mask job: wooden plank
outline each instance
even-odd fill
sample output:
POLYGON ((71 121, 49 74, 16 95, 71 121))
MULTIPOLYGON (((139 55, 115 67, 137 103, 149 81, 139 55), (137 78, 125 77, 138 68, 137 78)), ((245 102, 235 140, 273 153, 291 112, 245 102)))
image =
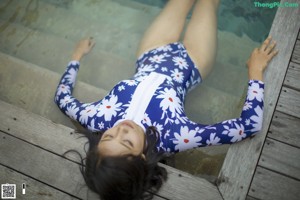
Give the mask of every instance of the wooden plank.
MULTIPOLYGON (((4 133, 5 132, 0 131, 0 164, 3 165, 8 166, 14 170, 38 180, 59 190, 63 191, 68 194, 72 196, 76 199, 81 199, 98 200, 99 198, 97 194, 89 190, 86 186, 79 170, 79 165, 52 153, 44 150, 14 137, 4 133)), ((154 200, 161 200, 165 199, 155 195, 154 200)), ((42 193, 42 195, 49 195, 49 193, 42 193)), ((16 181, 21 182, 21 179, 16 181)), ((1 176, 1 180, 3 179, 1 176)))
POLYGON ((267 138, 258 164, 259 165, 263 167, 279 173, 285 175, 296 178, 296 179, 300 180, 300 149, 269 138, 267 138))
MULTIPOLYGON (((239 199, 243 200, 246 198, 255 169, 262 149, 263 143, 266 137, 279 94, 289 62, 300 25, 300 17, 298 8, 292 9, 278 8, 270 33, 277 42, 277 47, 281 52, 272 60, 267 69, 265 75, 264 80, 266 84, 265 91, 264 123, 261 131, 255 138, 231 146, 228 151, 218 178, 218 184, 220 192, 225 200, 239 199), (285 37, 288 33, 289 37, 285 37)), ((290 3, 295 3, 299 0, 291 0, 290 3)))
POLYGON ((292 57, 291 61, 297 63, 299 63, 300 65, 300 40, 296 40, 298 41, 296 42, 292 57))
POLYGON ((268 137, 275 139, 279 141, 284 142, 296 147, 300 148, 300 119, 277 111, 274 114, 270 128, 268 135, 268 137))
POLYGON ((284 81, 284 85, 288 87, 290 87, 294 89, 300 90, 300 64, 295 63, 291 62, 290 62, 288 70, 284 81))
POLYGON ((1 180, 0 184, 10 183, 11 184, 16 184, 16 199, 22 199, 39 200, 44 199, 42 200, 63 199, 78 199, 49 186, 22 174, 8 168, 4 166, 0 165, 0 174, 1 180), (25 183, 26 185, 25 194, 22 194, 22 184, 25 183))
POLYGON ((285 87, 283 87, 280 95, 277 107, 278 112, 279 111, 288 114, 295 117, 300 118, 300 91, 299 91, 285 87))
MULTIPOLYGON (((0 164, 7 166, 17 171, 40 181, 69 194, 83 199, 87 199, 87 194, 88 190, 81 175, 79 171, 79 165, 73 162, 63 158, 48 151, 43 150, 26 142, 9 135, 1 131, 0 134, 0 164)), ((97 197, 96 195, 93 197, 97 197)))
MULTIPOLYGON (((69 119, 65 117, 54 103, 54 96, 56 88, 62 75, 46 69, 5 54, 0 52, 0 100, 7 102, 27 110, 51 120, 54 122, 62 124, 66 126, 73 127, 73 126, 69 119)), ((99 100, 107 94, 107 91, 87 84, 77 80, 73 95, 83 102, 91 102, 99 100)))
POLYGON ((249 195, 253 197, 258 199, 269 200, 281 200, 285 199, 290 200, 299 200, 300 192, 299 187, 300 189, 300 181, 298 180, 292 179, 284 176, 265 169, 258 166, 249 192, 249 195))
MULTIPOLYGON (((44 149, 57 155, 62 155, 67 150, 72 149, 76 149, 84 156, 83 145, 87 141, 83 138, 77 141, 77 136, 68 134, 74 130, 63 126, 55 124, 46 119, 6 103, 0 101, 0 130, 6 131, 13 136, 29 142, 34 145, 40 146, 44 149), (36 124, 33 127, 32 124, 36 124)), ((161 165, 167 169, 169 177, 167 182, 164 185, 162 189, 158 194, 160 197, 168 199, 193 199, 198 200, 199 198, 217 200, 222 198, 216 186, 204 179, 197 178, 189 174, 161 164, 161 165)), ((78 165, 75 172, 74 165, 70 172, 79 174, 78 165)), ((64 168, 68 168, 69 162, 66 162, 64 168)), ((83 184, 80 178, 76 184, 83 184)), ((71 160, 76 160, 79 158, 74 157, 70 157, 71 160)), ((63 166, 62 161, 54 161, 63 166)), ((66 177, 65 181, 73 182, 66 177)), ((56 184, 60 184, 60 187, 63 187, 61 183, 54 183, 56 184)), ((60 172, 57 176, 63 176, 60 172)), ((0 161, 2 161, 2 157, 0 155, 0 161)), ((67 170, 65 173, 70 174, 67 170)), ((51 156, 47 154, 47 156, 52 158, 51 156)), ((60 168, 56 167, 54 168, 58 169, 60 168)), ((54 157, 53 159, 58 159, 54 157)))
POLYGON ((248 195, 246 198, 246 200, 259 200, 259 199, 252 197, 248 195))

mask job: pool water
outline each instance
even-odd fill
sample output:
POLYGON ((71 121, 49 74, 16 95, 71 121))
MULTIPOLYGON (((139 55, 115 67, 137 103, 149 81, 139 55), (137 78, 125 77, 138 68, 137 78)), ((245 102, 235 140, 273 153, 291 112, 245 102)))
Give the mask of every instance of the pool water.
MULTIPOLYGON (((222 0, 219 9, 219 16, 218 29, 222 31, 226 31, 231 32, 240 37, 244 34, 254 41, 261 42, 267 37, 277 10, 276 8, 259 8, 255 7, 254 0, 222 0)), ((157 7, 162 8, 168 0, 131 0, 133 1, 157 7)), ((261 3, 267 1, 260 1, 261 3)), ((189 14, 188 18, 191 16, 189 14)))
MULTIPOLYGON (((119 81, 131 77, 135 70, 136 50, 144 32, 167 1, 165 0, 32 0, 0 0, 0 51, 56 72, 62 74, 70 58, 75 42, 84 37, 93 36, 97 44, 93 50, 81 63, 81 69, 77 79, 108 91, 119 81)), ((213 70, 209 77, 197 88, 190 93, 186 100, 186 112, 192 120, 202 123, 215 123, 226 119, 238 117, 242 108, 247 87, 247 71, 245 64, 252 50, 268 35, 276 10, 272 9, 256 8, 251 0, 228 0, 221 3, 219 12, 218 35, 218 51, 216 62, 213 70)), ((207 177, 216 177, 226 154, 227 146, 219 146, 192 150, 176 155, 174 161, 175 167, 189 172, 196 175, 207 177)))

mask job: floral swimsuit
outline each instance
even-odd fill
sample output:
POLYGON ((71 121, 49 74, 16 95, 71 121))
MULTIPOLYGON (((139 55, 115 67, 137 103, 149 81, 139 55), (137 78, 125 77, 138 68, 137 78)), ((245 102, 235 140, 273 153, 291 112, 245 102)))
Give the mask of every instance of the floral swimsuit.
POLYGON ((75 84, 76 76, 79 69, 79 62, 75 61, 70 62, 58 86, 55 96, 55 102, 65 114, 81 123, 85 127, 92 131, 104 131, 125 120, 132 120, 145 130, 150 126, 155 126, 160 134, 160 141, 157 145, 158 151, 171 152, 177 152, 197 147, 212 145, 229 144, 240 141, 252 135, 261 129, 262 125, 264 82, 253 80, 249 81, 248 91, 243 110, 239 118, 228 120, 212 125, 204 125, 189 120, 184 111, 184 98, 188 91, 201 82, 201 77, 199 72, 195 65, 189 56, 183 44, 179 43, 173 43, 152 50, 145 53, 137 60, 137 72, 131 79, 120 81, 102 100, 91 103, 82 103, 72 96, 72 91, 75 84))

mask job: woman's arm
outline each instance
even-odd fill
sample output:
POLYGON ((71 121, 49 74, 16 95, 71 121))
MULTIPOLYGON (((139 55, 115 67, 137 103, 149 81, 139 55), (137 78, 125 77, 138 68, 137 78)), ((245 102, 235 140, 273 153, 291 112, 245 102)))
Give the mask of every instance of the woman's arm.
POLYGON ((178 130, 174 134, 174 138, 173 142, 174 146, 174 151, 182 151, 196 147, 212 145, 227 144, 235 143, 253 135, 257 132, 261 130, 263 118, 263 100, 264 92, 263 73, 269 62, 279 52, 274 49, 276 44, 275 42, 271 43, 271 38, 269 37, 264 42, 260 48, 254 49, 247 63, 248 67, 249 81, 248 92, 242 112, 239 118, 227 120, 213 125, 204 125, 188 122, 186 125, 182 124, 176 128, 178 130))
MULTIPOLYGON (((66 70, 62 76, 57 88, 54 101, 58 106, 63 113, 75 120, 79 121, 82 125, 87 126, 88 121, 84 118, 92 117, 85 113, 86 108, 88 108, 90 104, 86 104, 82 103, 72 96, 72 92, 75 85, 76 79, 77 74, 80 66, 79 62, 83 56, 90 52, 90 51, 95 44, 91 38, 87 39, 84 39, 79 42, 73 52, 72 57, 72 61, 68 65, 66 70)), ((93 112, 87 113, 89 114, 93 112)))

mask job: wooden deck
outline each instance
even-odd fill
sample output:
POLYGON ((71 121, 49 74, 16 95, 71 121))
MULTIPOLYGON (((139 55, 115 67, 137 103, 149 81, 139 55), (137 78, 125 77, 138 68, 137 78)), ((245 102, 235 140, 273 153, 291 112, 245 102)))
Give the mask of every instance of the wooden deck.
MULTIPOLYGON (((247 199, 300 199, 300 184, 299 180, 300 166, 300 157, 299 146, 295 145, 299 139, 299 130, 300 126, 299 119, 299 101, 300 97, 299 88, 299 37, 297 41, 300 24, 300 14, 299 7, 295 9, 279 8, 274 19, 270 34, 277 42, 277 47, 280 51, 276 58, 271 62, 265 74, 265 97, 264 120, 262 131, 254 138, 244 142, 231 146, 227 154, 225 159, 217 181, 218 188, 225 200, 238 199, 242 200, 247 199)), ((294 0, 293 2, 299 2, 298 0, 294 0)))
MULTIPOLYGON (((227 155, 215 186, 204 179, 198 178, 165 165, 169 173, 169 179, 155 199, 199 200, 197 199, 214 200, 224 199, 229 200, 288 199, 286 200, 300 199, 300 103, 300 38, 299 34, 300 20, 299 8, 279 8, 270 33, 277 42, 280 53, 269 66, 266 78, 264 123, 263 130, 254 138, 231 146, 227 155)), ((75 149, 83 153, 82 146, 86 141, 85 139, 77 139, 78 135, 72 134, 73 130, 27 111, 0 101, 0 183, 17 183, 17 199, 97 199, 96 195, 87 189, 79 172, 78 157, 70 154, 67 159, 61 156, 66 150, 75 149), (21 184, 27 184, 26 195, 22 195, 21 184)), ((296 0, 292 0, 288 2, 299 2, 296 0)))
POLYGON ((268 199, 272 200, 277 199, 284 199, 295 200, 300 198, 300 62, 299 58, 300 54, 300 37, 299 34, 293 53, 292 58, 287 71, 273 118, 263 148, 250 188, 248 195, 249 199, 268 199))

